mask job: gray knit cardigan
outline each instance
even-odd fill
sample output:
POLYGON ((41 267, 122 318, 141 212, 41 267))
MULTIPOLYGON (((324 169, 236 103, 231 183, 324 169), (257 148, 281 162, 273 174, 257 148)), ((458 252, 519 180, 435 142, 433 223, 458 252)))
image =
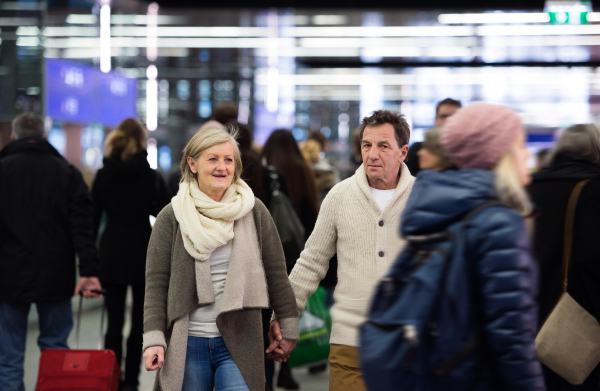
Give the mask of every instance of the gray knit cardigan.
MULTIPOLYGON (((234 223, 234 238, 221 311, 217 318, 217 326, 250 391, 263 391, 265 387, 264 364, 264 353, 261 308, 271 307, 281 322, 283 338, 294 339, 299 338, 298 315, 295 297, 287 276, 284 255, 276 228, 267 209, 257 198, 252 212, 234 223)), ((197 308, 214 303, 209 262, 196 262, 185 249, 180 229, 170 203, 159 214, 154 226, 147 253, 146 286, 144 309, 144 350, 151 346, 162 346, 166 349, 164 366, 157 371, 154 391, 180 391, 184 374, 189 313, 197 308)))

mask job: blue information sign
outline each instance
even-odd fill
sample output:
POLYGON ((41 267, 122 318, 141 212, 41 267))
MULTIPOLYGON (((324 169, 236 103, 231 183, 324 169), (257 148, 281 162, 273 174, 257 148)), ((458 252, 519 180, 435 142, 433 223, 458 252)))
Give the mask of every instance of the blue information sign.
POLYGON ((136 106, 137 94, 136 79, 127 78, 111 73, 103 73, 99 70, 91 66, 75 62, 56 59, 46 59, 46 83, 45 90, 46 114, 54 119, 62 121, 87 124, 92 123, 99 123, 106 126, 114 127, 122 120, 129 117, 137 117, 136 106))

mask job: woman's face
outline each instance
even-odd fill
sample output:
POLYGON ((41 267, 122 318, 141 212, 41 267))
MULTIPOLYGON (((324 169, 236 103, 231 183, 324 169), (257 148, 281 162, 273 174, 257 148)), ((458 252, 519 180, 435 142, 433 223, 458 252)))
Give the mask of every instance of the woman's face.
POLYGON ((525 186, 529 184, 531 180, 529 173, 528 166, 528 161, 531 155, 528 149, 526 148, 524 134, 520 133, 512 149, 513 153, 512 153, 514 165, 517 171, 517 174, 521 185, 525 186))
POLYGON ((418 151, 419 161, 419 166, 421 170, 430 169, 434 170, 439 171, 440 158, 436 155, 432 153, 426 148, 422 148, 418 151))
POLYGON ((211 147, 204 151, 195 162, 192 157, 188 157, 188 163, 192 172, 197 175, 200 190, 216 201, 220 201, 225 192, 232 183, 235 171, 234 146, 229 142, 225 142, 211 147))

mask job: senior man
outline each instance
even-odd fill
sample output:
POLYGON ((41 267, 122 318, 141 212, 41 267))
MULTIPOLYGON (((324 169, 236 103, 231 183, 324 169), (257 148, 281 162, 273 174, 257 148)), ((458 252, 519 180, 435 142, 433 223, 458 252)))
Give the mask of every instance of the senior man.
MULTIPOLYGON (((359 327, 366 319, 371 296, 379 279, 386 273, 404 244, 398 233, 400 219, 415 180, 404 163, 407 154, 410 129, 403 115, 381 109, 364 118, 360 126, 362 159, 363 163, 353 176, 333 187, 323 202, 315 228, 289 277, 295 293, 299 311, 303 310, 308 299, 315 291, 328 270, 330 258, 337 252, 338 260, 338 282, 334 294, 335 304, 331 311, 333 323, 329 361, 330 365, 330 391, 366 391, 358 358, 359 336, 359 327)), ((274 349, 280 336, 278 320, 274 320, 271 327, 269 352, 274 349)))
POLYGON ((41 350, 52 348, 68 348, 67 340, 73 324, 71 304, 71 296, 82 290, 87 298, 98 295, 90 291, 101 288, 98 278, 99 261, 94 242, 92 226, 92 203, 88 190, 80 172, 66 161, 46 139, 43 118, 33 113, 23 113, 12 122, 12 141, 0 153, 0 391, 24 391, 23 377, 28 315, 32 303, 36 304, 38 314, 40 334, 37 341, 41 350), (80 279, 76 286, 76 253, 79 258, 80 279))

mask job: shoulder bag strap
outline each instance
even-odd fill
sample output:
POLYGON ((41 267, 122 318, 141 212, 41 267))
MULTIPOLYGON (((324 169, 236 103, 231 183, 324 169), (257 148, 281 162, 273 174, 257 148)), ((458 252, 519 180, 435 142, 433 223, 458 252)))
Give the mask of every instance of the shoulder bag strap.
POLYGON ((579 181, 571 193, 567 207, 565 222, 564 238, 563 261, 563 292, 561 296, 561 300, 567 292, 568 282, 568 274, 569 272, 572 254, 574 225, 575 213, 579 197, 584 187, 590 179, 579 181))

